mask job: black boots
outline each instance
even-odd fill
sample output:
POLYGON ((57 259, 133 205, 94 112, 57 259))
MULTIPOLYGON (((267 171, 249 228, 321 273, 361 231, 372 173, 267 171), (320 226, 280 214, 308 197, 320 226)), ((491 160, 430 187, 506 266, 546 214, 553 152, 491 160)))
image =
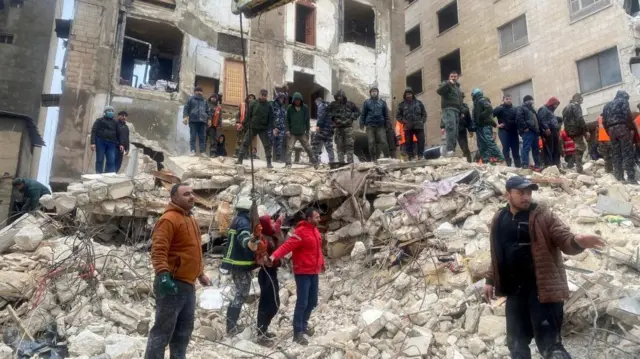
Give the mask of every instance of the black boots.
POLYGON ((244 331, 244 327, 236 324, 240 316, 241 308, 235 308, 230 306, 227 310, 226 319, 226 331, 228 336, 234 336, 244 331))
POLYGON ((266 159, 267 163, 267 168, 271 169, 272 168, 273 168, 272 162, 272 158, 271 157, 267 157, 266 159))
POLYGON ((293 342, 305 346, 309 344, 308 340, 304 337, 303 333, 294 333, 293 342))

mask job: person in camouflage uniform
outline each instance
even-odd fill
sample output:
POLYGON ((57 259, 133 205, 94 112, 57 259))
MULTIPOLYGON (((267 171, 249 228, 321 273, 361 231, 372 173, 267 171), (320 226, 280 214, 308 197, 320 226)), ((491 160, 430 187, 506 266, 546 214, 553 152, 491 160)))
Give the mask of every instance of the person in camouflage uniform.
POLYGON ((445 129, 447 155, 451 155, 455 152, 458 133, 458 126, 462 101, 460 85, 458 81, 459 75, 457 71, 452 71, 449 76, 448 80, 444 82, 438 87, 437 92, 441 97, 441 128, 445 129))
POLYGON ((472 97, 474 105, 472 117, 476 126, 478 150, 484 163, 504 162, 504 158, 500 150, 496 144, 493 133, 493 128, 497 127, 497 123, 493 120, 493 109, 490 100, 486 97, 484 95, 481 89, 476 88, 472 92, 472 97))
POLYGON ((354 144, 353 123, 359 116, 359 110, 353 103, 348 101, 344 92, 341 88, 334 96, 334 101, 329 105, 327 110, 333 126, 335 129, 335 140, 338 152, 338 162, 343 162, 346 153, 346 159, 348 163, 353 163, 354 149, 354 144))
POLYGON ((633 120, 629 103, 629 94, 625 91, 619 89, 613 101, 609 102, 603 109, 603 125, 611 140, 610 145, 614 174, 619 181, 624 181, 624 172, 627 171, 627 182, 636 184, 635 173, 635 164, 634 160, 635 156, 633 142, 633 120))
POLYGON ((325 148, 329 158, 329 162, 331 163, 335 162, 335 158, 333 146, 333 139, 334 131, 327 110, 329 103, 325 101, 322 97, 318 97, 315 101, 317 108, 317 117, 316 130, 312 140, 312 149, 319 163, 320 161, 323 145, 325 148))
POLYGON ((269 137, 272 144, 274 161, 279 162, 285 162, 286 147, 285 134, 285 116, 287 107, 285 104, 287 94, 283 92, 278 92, 274 97, 274 101, 272 102, 272 106, 274 115, 275 127, 278 131, 278 135, 274 135, 274 131, 269 131, 269 137))
POLYGON ((235 125, 237 133, 235 151, 234 156, 238 157, 246 134, 248 131, 248 127, 243 125, 244 121, 247 116, 246 112, 251 102, 256 100, 255 94, 249 94, 246 98, 244 103, 241 104, 239 111, 236 116, 236 125, 235 125))
POLYGON ((583 173, 583 169, 582 158, 587 149, 586 139, 587 143, 590 139, 590 133, 587 129, 586 123, 583 117, 581 105, 583 101, 581 94, 575 93, 568 105, 563 109, 562 114, 565 132, 574 141, 576 148, 576 152, 571 159, 567 158, 567 162, 575 163, 576 169, 578 173, 583 173))
POLYGON ((420 158, 423 156, 425 144, 425 125, 427 118, 426 108, 421 101, 415 98, 412 88, 408 88, 404 90, 403 98, 404 100, 399 104, 396 113, 396 120, 402 123, 405 134, 406 152, 407 152, 408 160, 413 160, 414 156, 414 147, 413 143, 414 135, 417 140, 417 157, 420 158))

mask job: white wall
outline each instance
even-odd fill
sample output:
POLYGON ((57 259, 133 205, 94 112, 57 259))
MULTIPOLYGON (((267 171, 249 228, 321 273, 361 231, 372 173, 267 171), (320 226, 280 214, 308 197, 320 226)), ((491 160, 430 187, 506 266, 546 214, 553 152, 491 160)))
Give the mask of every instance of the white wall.
MULTIPOLYGON (((213 26, 216 31, 231 30, 238 32, 240 32, 240 20, 238 15, 233 15, 231 12, 231 4, 233 0, 199 0, 191 2, 192 1, 187 2, 187 9, 191 10, 192 6, 194 10, 202 12, 202 18, 206 21, 208 20, 213 26)), ((250 29, 250 21, 244 18, 243 19, 243 29, 246 34, 250 29)))

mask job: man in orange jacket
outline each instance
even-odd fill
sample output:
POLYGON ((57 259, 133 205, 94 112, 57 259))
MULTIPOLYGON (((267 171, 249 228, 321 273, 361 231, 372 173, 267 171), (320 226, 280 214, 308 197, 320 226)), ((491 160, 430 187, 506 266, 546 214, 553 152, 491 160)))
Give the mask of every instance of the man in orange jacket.
POLYGON ((195 293, 195 283, 197 279, 203 286, 211 286, 211 281, 204 273, 204 263, 202 257, 201 238, 199 226, 191 211, 196 201, 192 188, 185 184, 175 184, 170 191, 171 200, 164 213, 153 229, 151 257, 155 275, 154 291, 156 298, 156 308, 155 323, 149 334, 144 359, 163 359, 166 346, 170 343, 170 358, 186 358, 186 351, 194 325, 196 304, 195 293))

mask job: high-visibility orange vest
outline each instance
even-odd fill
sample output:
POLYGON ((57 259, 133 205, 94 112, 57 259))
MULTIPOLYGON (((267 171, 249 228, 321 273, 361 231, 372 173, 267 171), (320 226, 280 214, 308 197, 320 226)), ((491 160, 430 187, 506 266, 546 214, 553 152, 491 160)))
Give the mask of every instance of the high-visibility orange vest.
POLYGON ((635 119, 634 123, 636 132, 635 133, 635 137, 634 141, 637 143, 640 143, 640 115, 638 115, 635 119))
MULTIPOLYGON (((405 140, 404 127, 402 123, 398 121, 396 121, 395 131, 397 137, 400 137, 399 141, 399 145, 403 145, 405 142, 405 140)), ((413 137, 414 142, 417 142, 417 138, 415 134, 413 137)))
POLYGON ((214 128, 218 128, 221 114, 221 107, 219 104, 216 108, 214 115, 213 113, 212 122, 212 127, 214 128))
POLYGON ((604 127, 603 122, 602 116, 599 116, 597 122, 598 120, 598 141, 601 142, 609 142, 610 138, 604 127))

